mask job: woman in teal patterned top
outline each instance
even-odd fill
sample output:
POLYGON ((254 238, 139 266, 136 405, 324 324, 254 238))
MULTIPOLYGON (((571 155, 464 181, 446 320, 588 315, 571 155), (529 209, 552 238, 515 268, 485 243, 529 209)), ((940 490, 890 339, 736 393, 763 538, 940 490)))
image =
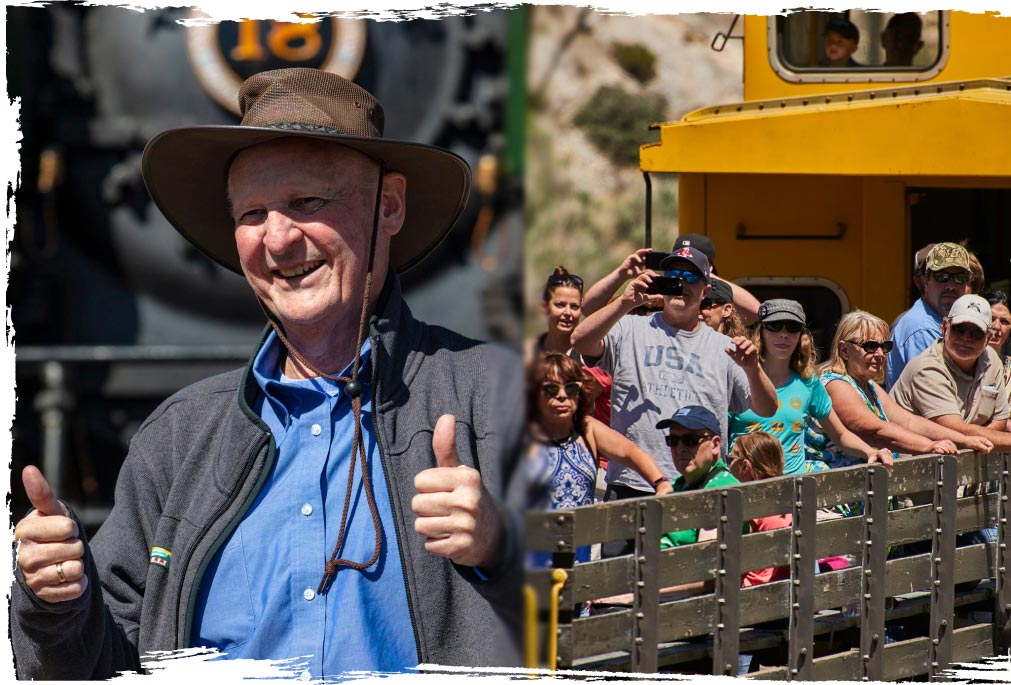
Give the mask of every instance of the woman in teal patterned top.
MULTIPOLYGON (((892 345, 889 336, 889 327, 882 319, 863 311, 857 310, 846 315, 840 320, 830 350, 830 359, 819 368, 821 381, 831 398, 835 411, 846 426, 869 444, 900 453, 917 454, 923 453, 954 454, 959 447, 988 452, 993 446, 985 438, 963 435, 903 409, 878 385, 884 378, 886 356, 892 345)), ((821 452, 820 458, 833 468, 859 463, 840 453, 832 439, 818 444, 818 430, 816 425, 808 445, 821 452)))
POLYGON ((815 375, 815 351, 812 336, 806 328, 806 314, 798 302, 786 299, 773 299, 765 302, 759 307, 759 324, 753 336, 763 368, 776 388, 780 406, 772 417, 760 417, 752 411, 729 415, 728 428, 731 450, 736 437, 749 432, 764 431, 774 436, 782 443, 786 459, 784 475, 794 475, 807 472, 805 442, 808 420, 812 417, 819 419, 830 437, 850 456, 863 462, 878 463, 891 467, 892 457, 890 451, 876 449, 848 430, 833 411, 832 402, 815 375))

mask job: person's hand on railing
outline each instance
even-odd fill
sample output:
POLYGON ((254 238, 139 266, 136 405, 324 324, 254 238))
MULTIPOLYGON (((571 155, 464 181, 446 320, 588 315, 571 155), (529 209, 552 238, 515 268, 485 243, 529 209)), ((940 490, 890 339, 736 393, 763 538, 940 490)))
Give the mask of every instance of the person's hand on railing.
POLYGON ((885 467, 890 472, 892 469, 894 461, 891 451, 885 448, 881 448, 868 454, 867 457, 868 464, 878 463, 885 467))
POLYGON ((976 452, 985 453, 990 453, 994 447, 993 443, 987 438, 980 436, 965 435, 963 439, 958 441, 959 447, 964 448, 971 449, 976 452))
POLYGON ((930 444, 929 453, 934 454, 947 454, 952 455, 958 453, 958 447, 950 440, 945 439, 934 441, 930 444))

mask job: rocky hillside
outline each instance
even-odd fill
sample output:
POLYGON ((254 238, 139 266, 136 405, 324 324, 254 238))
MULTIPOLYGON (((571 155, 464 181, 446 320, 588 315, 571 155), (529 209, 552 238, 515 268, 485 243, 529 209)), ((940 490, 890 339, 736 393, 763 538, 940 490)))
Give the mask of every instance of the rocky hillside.
MULTIPOLYGON (((693 109, 721 102, 739 101, 742 96, 742 41, 729 40, 724 51, 715 53, 710 47, 714 34, 728 30, 733 15, 694 14, 657 16, 611 16, 576 7, 531 6, 527 75, 528 107, 525 181, 527 230, 525 248, 527 331, 531 335, 544 328, 537 304, 546 277, 559 262, 592 283, 644 241, 644 183, 637 161, 637 145, 658 139, 658 133, 647 129, 649 123, 676 119, 693 109)), ((677 232, 677 182, 674 176, 653 179, 654 247, 668 248, 677 232)), ((734 34, 740 35, 742 28, 739 21, 734 34)))

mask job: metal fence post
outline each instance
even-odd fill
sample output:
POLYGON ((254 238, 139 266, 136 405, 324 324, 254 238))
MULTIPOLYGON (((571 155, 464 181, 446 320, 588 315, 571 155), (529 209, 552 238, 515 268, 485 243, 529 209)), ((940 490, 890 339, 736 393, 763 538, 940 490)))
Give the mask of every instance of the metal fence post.
POLYGON ((883 666, 885 612, 885 574, 888 512, 888 475, 883 466, 871 465, 866 468, 866 491, 864 501, 863 534, 861 618, 860 633, 861 677, 862 681, 878 681, 882 679, 883 666))
POLYGON ((714 586, 714 595, 716 607, 716 624, 713 633, 713 675, 737 675, 738 666, 740 629, 740 607, 739 598, 741 579, 741 566, 740 562, 743 520, 742 493, 736 489, 719 490, 717 508, 719 516, 717 526, 717 563, 714 586))
POLYGON ((789 657, 787 680, 810 680, 812 676, 813 642, 814 638, 814 575, 816 532, 816 480, 809 477, 793 479, 792 543, 791 550, 790 576, 791 580, 790 595, 791 608, 789 622, 789 657))
POLYGON ((641 500, 637 511, 637 524, 635 542, 635 562, 636 584, 633 594, 633 608, 631 666, 632 672, 655 673, 658 669, 659 567, 662 507, 656 497, 641 500))
POLYGON ((1011 493, 1011 453, 1000 454, 1001 464, 1000 477, 998 483, 998 541, 996 560, 997 564, 996 583, 997 606, 995 613, 993 642, 995 656, 1007 654, 1011 641, 1009 641, 1008 629, 1011 618, 1011 585, 1008 581, 1007 574, 1008 561, 1007 544, 1011 536, 1011 525, 1008 520, 1009 516, 1009 493, 1011 493))
POLYGON ((956 507, 958 479, 958 462, 956 456, 938 456, 935 461, 934 502, 934 525, 932 537, 930 639, 928 650, 928 677, 933 678, 950 664, 952 652, 952 635, 954 615, 954 562, 956 527, 956 507))

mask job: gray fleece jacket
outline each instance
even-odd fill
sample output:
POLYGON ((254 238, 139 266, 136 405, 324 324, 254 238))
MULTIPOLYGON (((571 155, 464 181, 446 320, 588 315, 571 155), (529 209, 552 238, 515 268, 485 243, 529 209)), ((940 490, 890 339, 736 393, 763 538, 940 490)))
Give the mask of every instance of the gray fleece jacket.
MULTIPOLYGON (((374 431, 390 491, 402 564, 419 663, 478 666, 519 665, 519 617, 522 556, 517 548, 523 485, 518 460, 523 421, 522 375, 519 357, 493 345, 482 344, 415 320, 401 297, 398 279, 390 274, 372 320, 374 431), (444 412, 457 416, 457 449, 460 463, 478 469, 487 488, 504 506, 509 523, 506 561, 483 581, 474 572, 424 550, 424 538, 413 531, 414 474, 436 465, 431 446, 432 428, 444 412)), ((18 567, 11 602, 11 633, 18 676, 23 679, 89 679, 110 677, 118 671, 142 669, 141 656, 150 651, 180 649, 191 645, 195 601, 206 567, 251 505, 275 461, 275 443, 265 424, 252 411, 259 389, 248 367, 200 381, 167 399, 139 428, 117 481, 114 509, 84 554, 89 586, 80 599, 58 604, 43 603, 26 585, 18 567), (152 546, 171 551, 168 567, 156 562, 152 546)))

